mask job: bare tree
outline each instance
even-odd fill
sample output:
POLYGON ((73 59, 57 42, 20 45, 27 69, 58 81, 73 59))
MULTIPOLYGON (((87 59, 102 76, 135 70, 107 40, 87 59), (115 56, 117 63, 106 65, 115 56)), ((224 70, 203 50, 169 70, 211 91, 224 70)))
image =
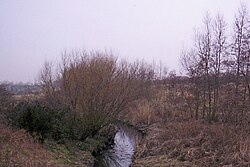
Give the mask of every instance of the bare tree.
POLYGON ((241 5, 241 8, 239 8, 238 13, 235 18, 234 27, 234 32, 232 48, 232 55, 234 56, 235 60, 235 71, 236 75, 235 82, 234 105, 235 110, 241 111, 236 113, 235 112, 238 121, 243 117, 244 113, 244 109, 243 109, 246 104, 246 96, 247 90, 246 92, 247 88, 249 93, 249 67, 248 63, 249 59, 249 40, 250 36, 249 32, 250 30, 249 17, 247 9, 245 5, 241 5), (243 84, 242 79, 243 77, 245 81, 245 84, 243 84), (239 113, 241 113, 241 118, 239 117, 239 113), (241 89, 243 85, 244 89, 241 89), (244 90, 244 92, 241 91, 244 90))
POLYGON ((190 111, 190 115, 192 119, 193 117, 194 111, 195 113, 195 118, 198 119, 199 117, 199 110, 201 101, 200 99, 202 92, 201 84, 202 72, 200 61, 200 58, 196 50, 191 50, 191 51, 186 53, 184 52, 182 53, 181 62, 182 66, 187 72, 190 78, 190 82, 191 84, 189 88, 190 91, 186 90, 187 92, 186 96, 183 92, 183 97, 184 97, 188 107, 190 111), (191 105, 194 104, 194 107, 191 105))
POLYGON ((236 76, 235 85, 236 83, 235 92, 235 100, 237 101, 238 96, 239 92, 240 78, 241 70, 245 69, 243 68, 245 64, 244 62, 248 49, 247 51, 249 37, 248 33, 249 33, 248 11, 247 12, 246 6, 242 5, 238 12, 238 14, 235 19, 234 28, 234 34, 233 39, 234 41, 232 49, 232 53, 235 57, 236 76))
POLYGON ((45 62, 40 72, 40 81, 45 93, 45 94, 50 95, 52 95, 53 94, 55 90, 54 83, 55 79, 54 81, 53 69, 53 65, 52 62, 46 61, 45 62))
POLYGON ((206 118, 210 121, 215 120, 215 115, 218 109, 219 89, 220 81, 219 83, 220 78, 222 59, 226 51, 226 39, 225 32, 226 34, 225 26, 226 24, 222 16, 218 15, 216 19, 212 20, 208 14, 204 17, 203 25, 203 29, 200 31, 196 31, 195 37, 195 41, 193 49, 188 53, 184 54, 182 58, 182 65, 186 70, 191 78, 194 84, 193 89, 194 87, 193 94, 196 100, 195 110, 196 120, 198 117, 200 103, 202 100, 202 118, 208 117, 206 118))
POLYGON ((223 61, 226 57, 227 50, 226 35, 226 23, 223 17, 222 17, 219 13, 213 23, 213 36, 212 53, 212 57, 211 61, 212 67, 214 71, 212 76, 214 77, 213 90, 213 107, 212 120, 215 120, 216 114, 218 111, 219 104, 220 84, 220 79, 222 70, 222 63, 223 61))

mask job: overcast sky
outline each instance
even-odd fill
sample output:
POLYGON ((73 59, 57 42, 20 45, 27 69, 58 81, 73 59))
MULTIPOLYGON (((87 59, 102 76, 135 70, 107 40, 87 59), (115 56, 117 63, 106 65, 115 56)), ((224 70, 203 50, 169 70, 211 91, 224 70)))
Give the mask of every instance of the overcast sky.
POLYGON ((92 50, 101 50, 110 49, 120 57, 125 58, 130 60, 143 59, 148 62, 154 61, 158 62, 160 61, 171 69, 179 70, 179 57, 182 50, 191 44, 193 36, 194 28, 200 26, 204 15, 208 11, 212 16, 219 12, 223 14, 228 23, 228 28, 232 28, 232 23, 236 12, 241 2, 245 3, 250 10, 250 3, 246 0, 143 0, 0 0, 0 80, 32 82, 37 78, 38 72, 45 60, 51 60, 56 61, 60 59, 62 51, 77 48, 92 50))

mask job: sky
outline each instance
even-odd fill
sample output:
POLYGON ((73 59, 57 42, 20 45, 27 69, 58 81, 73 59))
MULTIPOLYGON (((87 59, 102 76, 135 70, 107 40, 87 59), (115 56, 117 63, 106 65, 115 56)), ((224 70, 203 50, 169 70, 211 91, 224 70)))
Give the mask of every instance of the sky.
POLYGON ((33 82, 37 80, 39 72, 45 60, 50 60, 56 62, 60 60, 62 52, 66 50, 81 49, 90 50, 110 50, 121 59, 126 59, 131 61, 138 60, 142 60, 149 62, 161 63, 166 66, 171 70, 180 70, 179 58, 183 49, 187 48, 192 44, 194 28, 201 26, 203 17, 207 11, 211 16, 215 16, 219 12, 224 15, 228 28, 231 30, 235 14, 241 3, 245 3, 250 11, 250 3, 246 0, 139 0, 0 0, 0 81, 29 82, 33 82))

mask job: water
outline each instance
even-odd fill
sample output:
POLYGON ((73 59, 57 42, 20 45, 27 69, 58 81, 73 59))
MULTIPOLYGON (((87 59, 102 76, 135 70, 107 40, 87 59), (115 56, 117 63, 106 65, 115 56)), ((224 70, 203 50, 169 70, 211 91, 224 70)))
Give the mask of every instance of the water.
POLYGON ((115 126, 118 131, 115 136, 114 140, 114 144, 110 149, 102 151, 98 157, 96 157, 97 160, 94 166, 97 167, 129 167, 129 166, 132 162, 132 157, 135 150, 135 147, 141 139, 142 138, 142 134, 135 129, 122 124, 119 124, 115 126))

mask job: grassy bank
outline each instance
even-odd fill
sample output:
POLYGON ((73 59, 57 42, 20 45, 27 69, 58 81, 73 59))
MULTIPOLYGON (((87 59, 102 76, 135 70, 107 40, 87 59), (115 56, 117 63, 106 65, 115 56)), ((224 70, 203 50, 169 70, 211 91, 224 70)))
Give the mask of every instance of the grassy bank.
POLYGON ((101 130, 98 134, 92 137, 87 138, 84 142, 78 141, 67 141, 63 144, 59 144, 52 140, 45 140, 43 144, 37 142, 27 133, 23 130, 14 131, 8 127, 1 124, 0 133, 0 156, 1 154, 0 162, 1 166, 4 167, 16 166, 21 167, 29 167, 34 166, 39 167, 43 167, 47 166, 52 167, 82 167, 93 166, 94 162, 94 154, 103 149, 111 142, 112 136, 110 128, 101 130))

